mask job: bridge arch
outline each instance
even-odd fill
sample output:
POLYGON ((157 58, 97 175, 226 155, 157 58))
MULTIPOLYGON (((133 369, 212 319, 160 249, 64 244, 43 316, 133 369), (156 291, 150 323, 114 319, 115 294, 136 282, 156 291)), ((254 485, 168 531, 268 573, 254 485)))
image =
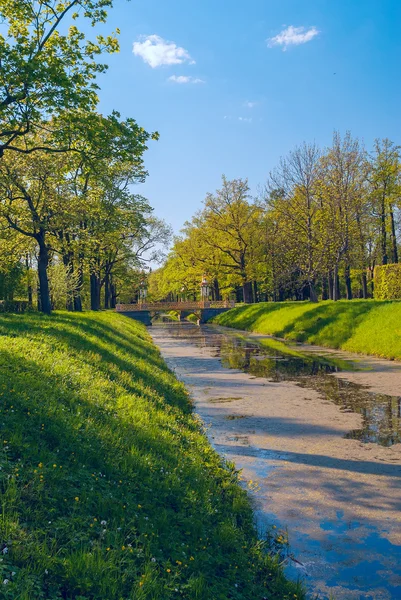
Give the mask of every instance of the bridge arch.
POLYGON ((148 326, 152 326, 152 320, 151 315, 157 313, 172 311, 177 311, 182 315, 183 313, 199 315, 199 322, 203 323, 220 313, 235 307, 235 303, 230 301, 218 301, 214 302, 205 301, 203 302, 169 302, 147 303, 146 302, 134 304, 117 304, 116 308, 116 312, 123 314, 139 321, 148 326))

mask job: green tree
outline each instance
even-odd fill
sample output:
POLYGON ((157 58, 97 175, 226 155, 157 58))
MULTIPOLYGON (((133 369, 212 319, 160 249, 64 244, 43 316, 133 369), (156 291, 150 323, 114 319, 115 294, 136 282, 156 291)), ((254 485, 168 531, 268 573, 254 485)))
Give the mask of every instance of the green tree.
POLYGON ((253 296, 252 283, 254 279, 261 231, 260 225, 263 209, 249 198, 249 188, 247 180, 236 179, 229 181, 223 176, 221 189, 217 190, 215 194, 208 194, 205 200, 203 211, 193 219, 193 223, 199 230, 202 241, 211 252, 220 251, 222 258, 219 265, 220 271, 226 275, 232 277, 242 288, 244 303, 252 302, 253 296))
POLYGON ((310 301, 317 302, 317 296, 315 286, 315 281, 321 269, 323 257, 323 250, 321 245, 320 224, 320 202, 317 185, 320 175, 319 169, 321 153, 316 144, 304 144, 294 150, 286 157, 281 159, 278 168, 271 172, 267 188, 268 194, 266 199, 268 203, 275 211, 281 215, 281 222, 285 226, 287 235, 287 244, 290 240, 296 250, 298 258, 297 262, 301 277, 309 287, 310 301))
POLYGON ((353 259, 361 244, 360 227, 368 200, 367 177, 368 168, 365 151, 361 147, 359 141, 354 139, 348 131, 343 138, 336 132, 333 137, 333 143, 321 161, 322 168, 321 173, 322 184, 321 191, 325 223, 325 234, 324 239, 327 263, 332 270, 333 300, 338 300, 340 296, 339 281, 338 277, 340 265, 344 267, 345 284, 347 299, 352 299, 352 292, 350 272, 353 259))
POLYGON ((398 252, 396 216, 401 195, 401 167, 400 148, 388 139, 375 140, 374 154, 370 157, 370 169, 369 178, 371 186, 371 196, 373 213, 375 220, 378 224, 378 247, 381 264, 385 265, 389 262, 398 263, 398 252))
POLYGON ((92 25, 105 22, 107 15, 106 9, 112 6, 113 0, 0 0, 0 14, 3 32, 0 36, 0 88, 2 92, 0 99, 0 157, 6 150, 24 153, 43 148, 53 152, 68 148, 71 141, 68 135, 63 135, 62 124, 68 125, 67 129, 71 127, 75 114, 94 110, 98 101, 96 79, 97 74, 105 71, 106 66, 98 61, 98 56, 104 52, 114 52, 118 50, 118 43, 115 35, 106 36, 98 35, 95 40, 88 40, 75 24, 79 17, 88 19, 92 25), (48 137, 44 145, 38 137, 29 135, 43 130, 45 120, 48 137), (55 118, 53 122, 49 123, 49 114, 55 118))
POLYGON ((63 209, 65 194, 64 177, 65 167, 63 155, 49 155, 38 152, 31 156, 21 155, 16 159, 7 154, 0 163, 0 213, 9 228, 28 238, 35 241, 38 247, 38 271, 40 294, 40 309, 50 315, 51 307, 48 273, 49 260, 51 247, 48 233, 59 227, 66 213, 63 209))

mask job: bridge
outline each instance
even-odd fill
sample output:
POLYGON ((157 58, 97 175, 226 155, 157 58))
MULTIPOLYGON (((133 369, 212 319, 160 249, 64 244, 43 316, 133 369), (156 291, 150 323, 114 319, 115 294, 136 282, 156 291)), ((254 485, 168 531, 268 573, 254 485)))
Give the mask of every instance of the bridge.
POLYGON ((198 316, 198 324, 206 322, 215 316, 230 309, 235 307, 235 301, 208 301, 192 302, 182 301, 180 302, 167 302, 149 303, 143 302, 135 304, 117 304, 116 308, 116 312, 120 313, 142 322, 148 326, 152 325, 152 316, 170 311, 175 311, 179 313, 180 320, 191 314, 198 316))

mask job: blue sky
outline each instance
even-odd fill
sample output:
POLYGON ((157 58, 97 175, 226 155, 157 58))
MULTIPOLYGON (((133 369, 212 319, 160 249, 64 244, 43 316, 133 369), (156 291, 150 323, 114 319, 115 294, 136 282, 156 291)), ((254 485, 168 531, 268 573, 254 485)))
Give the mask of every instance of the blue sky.
POLYGON ((102 111, 119 110, 123 116, 132 116, 149 131, 160 131, 160 141, 151 143, 145 159, 149 174, 147 183, 135 189, 150 200, 156 214, 172 224, 176 233, 200 206, 205 194, 218 188, 223 172, 228 178, 247 177, 254 194, 283 154, 304 141, 316 141, 323 146, 329 145, 334 128, 344 132, 349 129, 370 148, 375 137, 387 137, 401 144, 401 83, 400 72, 401 50, 401 1, 396 0, 252 0, 231 2, 220 0, 131 0, 116 0, 106 29, 120 27, 121 52, 107 59, 110 66, 108 73, 100 78, 102 111))

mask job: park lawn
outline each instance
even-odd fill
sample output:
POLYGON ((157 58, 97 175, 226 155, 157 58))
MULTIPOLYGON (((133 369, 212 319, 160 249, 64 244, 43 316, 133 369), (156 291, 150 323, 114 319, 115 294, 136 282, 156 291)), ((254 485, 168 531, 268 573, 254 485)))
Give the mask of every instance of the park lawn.
POLYGON ((401 302, 392 301, 359 300, 345 301, 335 302, 327 301, 314 304, 303 302, 262 303, 238 307, 220 315, 214 319, 215 323, 226 326, 276 336, 282 338, 360 353, 401 360, 401 302))
POLYGON ((0 488, 2 507, 0 522, 0 597, 5 599, 132 600, 202 599, 206 600, 304 598, 301 587, 286 580, 267 542, 263 545, 256 536, 250 502, 232 466, 223 463, 210 445, 183 386, 169 371, 143 325, 118 314, 105 312, 76 314, 60 313, 47 317, 36 314, 0 316, 0 403, 1 413, 0 488))

